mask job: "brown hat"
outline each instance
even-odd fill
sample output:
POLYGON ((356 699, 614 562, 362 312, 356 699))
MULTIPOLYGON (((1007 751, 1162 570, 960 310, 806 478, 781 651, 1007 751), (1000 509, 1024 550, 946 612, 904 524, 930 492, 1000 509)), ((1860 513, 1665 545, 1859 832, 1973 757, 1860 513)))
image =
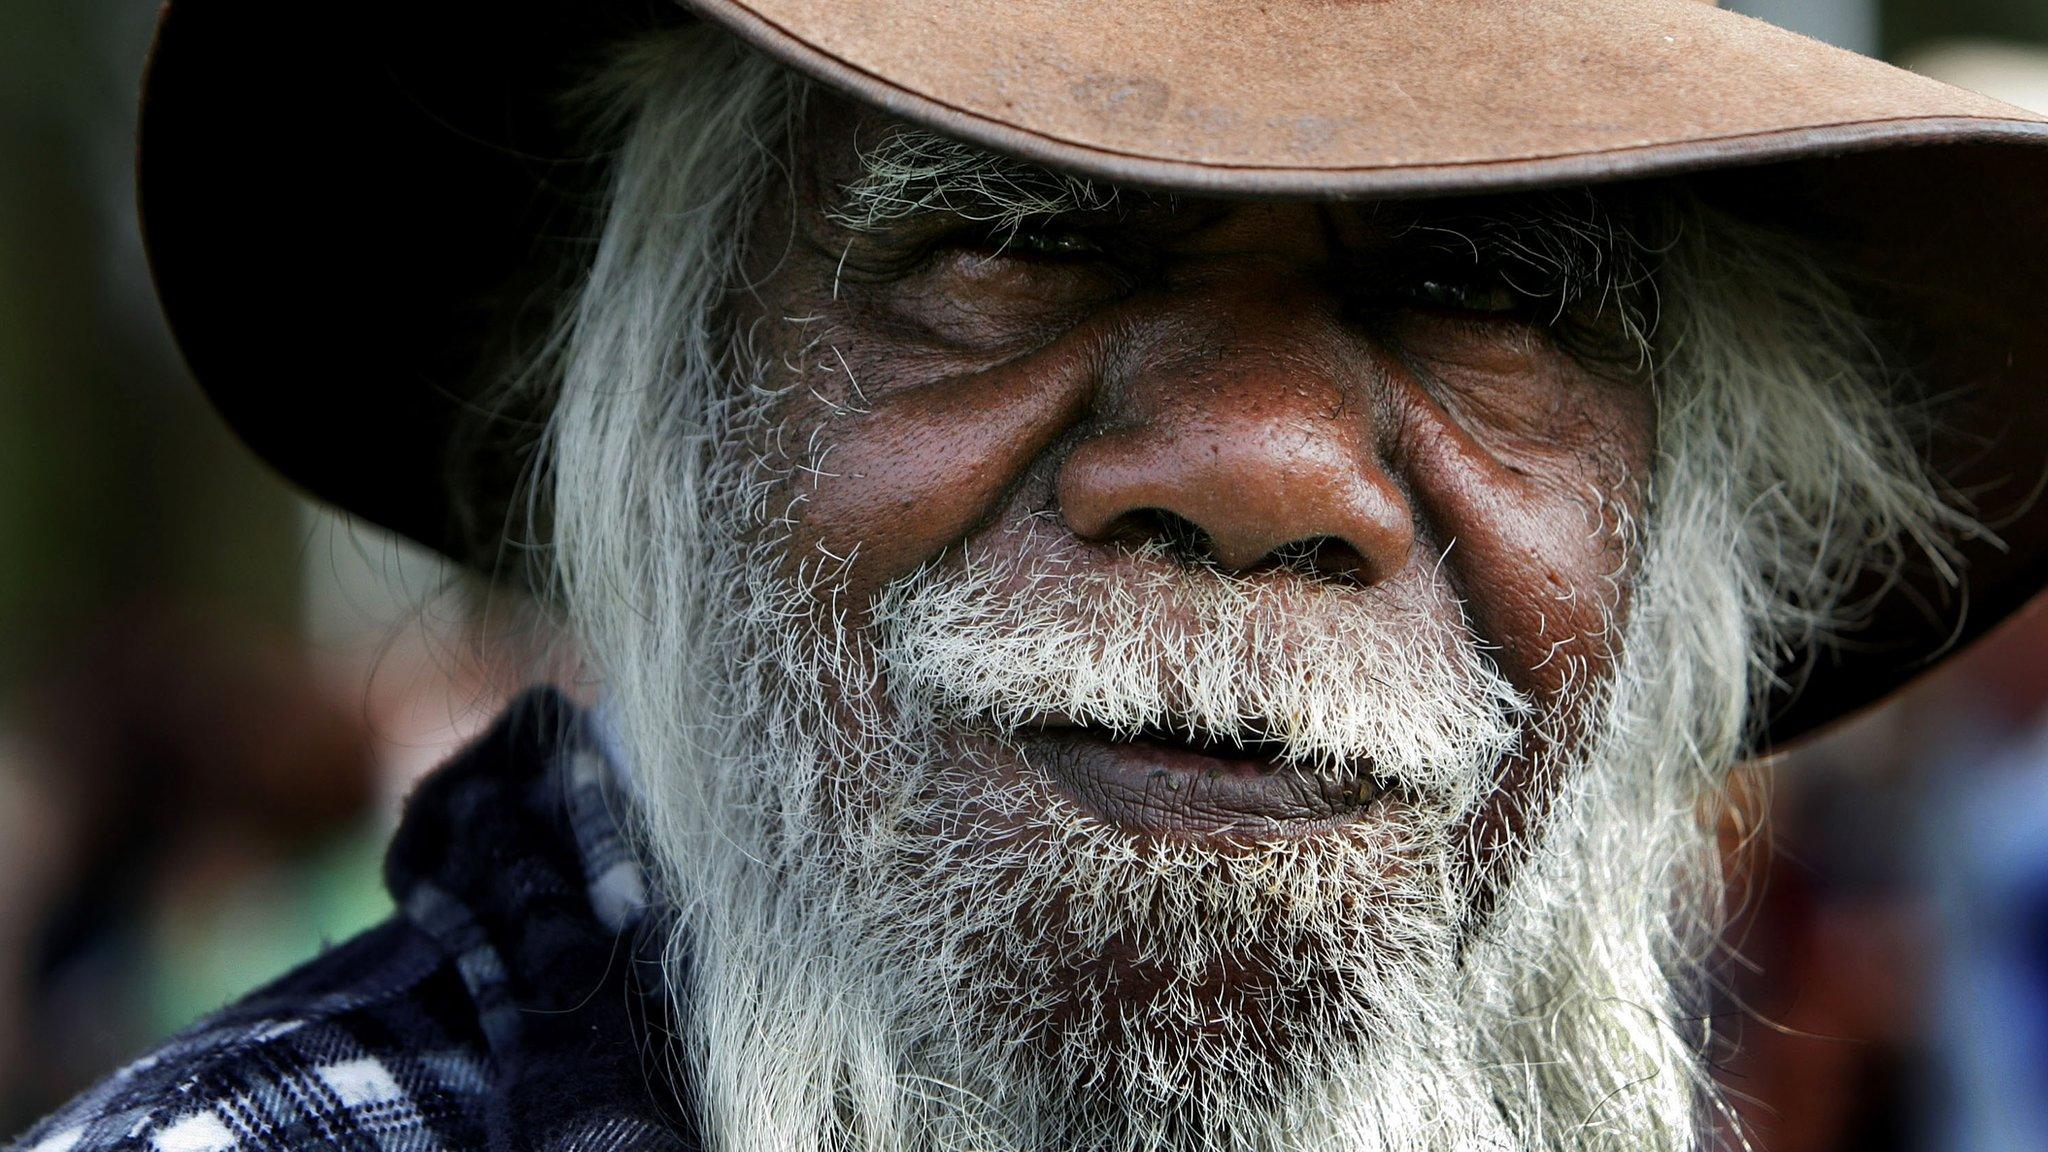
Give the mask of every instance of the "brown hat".
POLYGON ((144 93, 139 182, 148 246, 166 313, 193 370, 228 420, 261 456, 320 498, 460 557, 450 493, 482 479, 453 473, 449 441, 477 366, 535 293, 527 269, 575 265, 579 218, 602 161, 576 152, 549 103, 596 46, 633 31, 694 18, 714 21, 815 80, 934 130, 1097 178, 1212 194, 1358 198, 1458 194, 1691 173, 1713 193, 1802 228, 1859 264, 1883 290, 1869 305, 1909 336, 1907 354, 1933 388, 1963 398, 1944 475, 1998 524, 2007 546, 1977 545, 1962 595, 1919 573, 1849 657, 1838 653, 1773 729, 1781 739, 1883 695, 2030 599, 2048 575, 2048 514, 2018 514, 2048 462, 2048 324, 2048 120, 1692 0, 687 0, 382 0, 334 7, 233 0, 176 0, 165 7, 144 93))

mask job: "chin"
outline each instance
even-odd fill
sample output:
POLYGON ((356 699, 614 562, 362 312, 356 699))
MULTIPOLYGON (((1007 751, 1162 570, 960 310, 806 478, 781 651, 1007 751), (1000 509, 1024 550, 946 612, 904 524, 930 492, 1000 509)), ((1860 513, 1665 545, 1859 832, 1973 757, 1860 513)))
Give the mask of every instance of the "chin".
MULTIPOLYGON (((1445 996, 1468 912, 1457 877, 1456 816, 1387 792, 1335 815, 1290 820, 1243 814, 1226 826, 1168 812, 1138 820, 1110 814, 1058 771, 1010 741, 962 741, 908 821, 889 834, 891 853, 863 852, 835 906, 872 910, 877 922, 855 931, 866 966, 912 1009, 899 1024, 926 1046, 957 1047, 964 1064, 1023 1060, 1078 1080, 1099 1081, 1135 1068, 1158 1089, 1193 1094, 1220 1068, 1284 1079, 1294 1069, 1325 1064, 1370 1041, 1386 1014, 1408 1012, 1422 984, 1445 996)), ((1225 771, 1182 764, 1176 772, 1225 771)))

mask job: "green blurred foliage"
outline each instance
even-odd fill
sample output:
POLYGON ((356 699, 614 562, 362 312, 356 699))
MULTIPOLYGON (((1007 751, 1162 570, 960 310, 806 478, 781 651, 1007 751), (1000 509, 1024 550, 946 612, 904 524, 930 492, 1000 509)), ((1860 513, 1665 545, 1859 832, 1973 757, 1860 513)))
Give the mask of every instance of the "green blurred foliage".
POLYGON ((157 318, 134 229, 126 166, 133 100, 154 6, 133 0, 8 0, 0 10, 0 384, 0 686, 30 674, 71 636, 92 628, 111 607, 140 602, 220 604, 259 628, 289 628, 295 619, 298 525, 293 497, 236 446, 188 381, 157 318))

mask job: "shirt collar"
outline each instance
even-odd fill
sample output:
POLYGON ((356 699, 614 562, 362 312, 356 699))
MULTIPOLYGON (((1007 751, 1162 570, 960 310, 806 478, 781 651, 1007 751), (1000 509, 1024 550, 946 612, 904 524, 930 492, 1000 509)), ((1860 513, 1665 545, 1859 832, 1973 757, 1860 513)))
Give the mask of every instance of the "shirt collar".
POLYGON ((681 1090, 661 1072, 677 1064, 667 1042, 675 1035, 660 957, 665 936, 659 917, 650 915, 644 871, 633 851, 635 815, 599 720, 550 688, 521 695, 488 732, 422 783, 410 801, 386 863, 386 880, 403 915, 447 953, 473 1005, 497 1074, 490 1114, 494 1148, 559 1146, 561 1133, 624 1126, 644 1135, 651 1147, 693 1145, 681 1090))

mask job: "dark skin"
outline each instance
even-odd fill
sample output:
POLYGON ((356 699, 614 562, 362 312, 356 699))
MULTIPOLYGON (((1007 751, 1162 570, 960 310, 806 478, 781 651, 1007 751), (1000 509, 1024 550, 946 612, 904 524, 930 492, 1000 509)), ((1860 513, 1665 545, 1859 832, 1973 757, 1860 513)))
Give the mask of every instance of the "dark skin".
MULTIPOLYGON (((800 134, 794 197, 765 207, 752 233, 753 286, 735 315, 805 382, 782 395, 759 453, 790 471, 775 504, 790 514, 789 564, 853 556, 833 610, 858 614, 880 588, 937 559, 1000 555, 1143 577, 1155 565, 1208 566, 1258 579, 1327 581, 1362 590, 1408 586, 1453 621, 1461 614, 1505 675, 1544 712, 1562 716, 1569 689, 1609 670, 1630 567, 1617 517, 1639 517, 1654 449, 1654 397, 1635 359, 1592 353, 1556 310, 1502 288, 1502 270, 1484 264, 1443 271, 1441 233, 1413 226, 1437 209, 1127 197, 1112 211, 1032 222, 1002 236, 956 217, 922 216, 857 233, 830 216, 862 169, 859 144, 891 130, 887 119, 820 96, 800 134), (1177 560, 1137 555, 1137 544, 1166 540, 1177 560)), ((1056 747, 1044 733, 960 732, 963 761, 1046 758, 1092 740, 1085 780, 1055 771, 1049 794, 1138 834, 1229 845, 1268 836, 1313 834, 1372 815, 1371 796, 1295 796, 1254 779, 1272 775, 1201 747, 1133 748, 1095 734, 1061 731, 1056 747), (1157 789, 1147 783, 1178 773, 1208 783, 1157 789)), ((1542 796, 1544 737, 1533 727, 1520 755, 1501 766, 1494 800, 1472 821, 1468 866, 1480 878, 1542 796)), ((1388 614, 1397 635, 1416 624, 1388 614)))

